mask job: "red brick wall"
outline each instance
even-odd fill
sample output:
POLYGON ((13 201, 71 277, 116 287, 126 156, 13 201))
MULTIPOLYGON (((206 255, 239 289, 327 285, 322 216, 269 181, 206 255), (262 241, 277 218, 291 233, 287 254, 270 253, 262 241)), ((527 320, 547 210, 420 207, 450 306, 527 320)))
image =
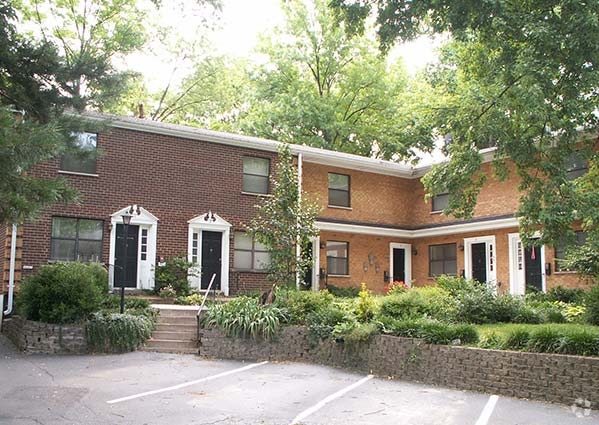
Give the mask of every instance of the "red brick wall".
MULTIPOLYGON (((231 232, 242 229, 244 224, 255 214, 255 206, 259 201, 259 197, 241 193, 242 184, 243 156, 248 155, 271 159, 271 172, 274 171, 276 153, 266 152, 156 134, 113 128, 109 133, 98 135, 98 148, 102 153, 97 162, 97 177, 68 174, 63 175, 81 193, 81 204, 56 205, 46 210, 37 221, 28 223, 25 227, 24 265, 33 266, 33 271, 48 261, 50 253, 51 219, 54 215, 81 217, 104 220, 103 261, 107 262, 109 258, 110 215, 128 205, 137 204, 156 216, 158 221, 157 255, 167 257, 187 252, 188 234, 188 220, 211 210, 233 225, 231 232)), ((55 160, 38 168, 37 173, 51 177, 57 177, 59 160, 55 160)))

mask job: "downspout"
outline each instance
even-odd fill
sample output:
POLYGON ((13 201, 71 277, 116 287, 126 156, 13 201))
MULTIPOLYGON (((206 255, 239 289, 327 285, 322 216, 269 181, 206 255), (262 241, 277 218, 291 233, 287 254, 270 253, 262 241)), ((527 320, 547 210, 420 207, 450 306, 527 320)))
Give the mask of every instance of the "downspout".
POLYGON ((15 272, 16 247, 17 243, 17 224, 12 224, 11 241, 10 259, 9 274, 9 279, 8 294, 7 309, 2 313, 5 315, 11 314, 13 307, 14 280, 15 272))
MULTIPOLYGON (((302 184, 303 162, 303 156, 301 152, 298 155, 298 209, 301 204, 302 198, 302 184)), ((299 218, 298 214, 297 222, 297 226, 298 230, 296 242, 296 260, 298 263, 301 258, 301 236, 299 233, 300 227, 299 218)), ((300 275, 299 271, 296 266, 296 289, 300 289, 300 275)))

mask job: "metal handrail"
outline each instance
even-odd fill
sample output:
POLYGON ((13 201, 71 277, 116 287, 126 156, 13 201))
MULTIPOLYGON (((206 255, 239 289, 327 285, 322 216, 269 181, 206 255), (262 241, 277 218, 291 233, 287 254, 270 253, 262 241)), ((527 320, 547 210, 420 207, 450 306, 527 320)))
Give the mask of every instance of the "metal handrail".
POLYGON ((216 273, 215 272, 212 276, 207 289, 204 295, 203 300, 196 314, 197 328, 197 336, 198 346, 200 342, 200 316, 205 306, 206 301, 209 295, 211 288, 216 277, 216 273))

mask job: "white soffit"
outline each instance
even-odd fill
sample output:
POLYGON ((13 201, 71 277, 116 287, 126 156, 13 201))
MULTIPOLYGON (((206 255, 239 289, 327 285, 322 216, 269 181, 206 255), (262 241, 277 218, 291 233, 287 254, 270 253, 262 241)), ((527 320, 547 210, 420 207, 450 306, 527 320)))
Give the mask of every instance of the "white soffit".
POLYGON ((374 226, 359 225, 318 221, 316 223, 318 230, 325 231, 391 237, 406 238, 415 239, 427 237, 443 236, 447 235, 486 231, 491 231, 499 229, 518 227, 518 218, 503 218, 505 219, 490 220, 447 225, 443 226, 413 230, 393 229, 374 226))

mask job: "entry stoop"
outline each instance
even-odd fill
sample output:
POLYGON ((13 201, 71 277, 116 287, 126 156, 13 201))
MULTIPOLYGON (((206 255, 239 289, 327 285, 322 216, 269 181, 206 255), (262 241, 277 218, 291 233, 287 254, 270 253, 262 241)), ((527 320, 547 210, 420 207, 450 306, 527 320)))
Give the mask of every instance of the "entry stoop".
POLYGON ((196 317, 198 306, 161 305, 156 303, 151 306, 159 310, 159 314, 157 318, 156 328, 151 337, 146 343, 142 350, 147 351, 170 353, 177 353, 198 354, 197 327, 197 321, 196 317))

